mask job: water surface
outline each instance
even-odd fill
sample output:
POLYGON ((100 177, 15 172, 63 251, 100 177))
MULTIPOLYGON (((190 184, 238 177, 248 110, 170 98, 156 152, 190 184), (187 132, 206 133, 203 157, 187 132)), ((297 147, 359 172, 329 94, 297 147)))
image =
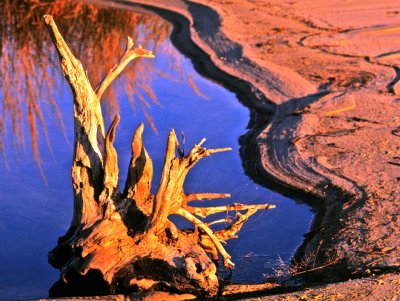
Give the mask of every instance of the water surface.
MULTIPOLYGON (((74 16, 69 16, 71 8, 59 1, 57 8, 51 7, 56 22, 61 21, 67 41, 82 60, 93 82, 118 59, 115 44, 122 43, 119 37, 129 34, 156 52, 156 59, 134 62, 117 82, 102 104, 107 126, 117 111, 122 115, 115 144, 119 156, 120 180, 123 186, 130 157, 130 143, 135 127, 141 122, 145 123, 144 143, 154 163, 153 192, 157 187, 163 162, 166 140, 170 129, 185 133, 187 150, 204 137, 208 148, 233 147, 232 151, 203 159, 190 173, 185 184, 186 192, 230 192, 233 198, 219 202, 270 203, 277 205, 275 210, 261 211, 251 217, 239 234, 239 238, 228 242, 227 251, 231 254, 236 265, 232 275, 232 281, 260 282, 279 265, 279 257, 287 264, 308 229, 312 215, 308 208, 256 184, 245 175, 240 161, 238 137, 246 133, 249 111, 239 103, 235 95, 214 83, 197 75, 190 61, 174 50, 168 37, 172 26, 155 16, 122 12, 109 23, 100 22, 110 11, 80 4, 75 7, 74 16), (94 30, 100 23, 106 27, 94 30)), ((6 81, 3 72, 0 102, 8 105, 0 120, 0 140, 4 154, 1 159, 0 188, 0 234, 2 238, 0 249, 0 299, 5 300, 47 296, 48 290, 60 274, 47 263, 47 253, 57 244, 57 238, 66 232, 72 217, 73 200, 70 176, 73 134, 71 95, 57 65, 57 58, 43 28, 39 26, 33 30, 31 21, 17 31, 9 30, 10 36, 2 36, 0 64, 5 68, 12 64, 15 68, 7 69, 14 78, 6 81), (24 46, 16 40, 21 31, 26 31, 25 36, 30 37, 24 46), (26 63, 20 56, 28 54, 30 62, 26 63), (42 84, 51 80, 51 86, 42 84)), ((182 226, 187 225, 180 220, 176 220, 182 226)))

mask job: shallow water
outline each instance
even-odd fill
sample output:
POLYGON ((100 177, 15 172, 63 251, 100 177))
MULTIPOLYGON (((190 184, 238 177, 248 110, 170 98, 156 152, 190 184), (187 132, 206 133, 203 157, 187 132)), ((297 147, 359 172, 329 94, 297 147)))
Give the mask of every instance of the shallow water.
MULTIPOLYGON (((273 269, 279 266, 279 258, 288 263, 296 248, 303 239, 303 233, 307 232, 312 216, 310 209, 256 184, 245 175, 240 161, 238 138, 245 133, 249 115, 248 110, 239 103, 235 95, 214 83, 197 75, 189 59, 174 51, 168 38, 146 40, 143 34, 144 26, 157 28, 163 22, 159 20, 155 22, 143 22, 140 26, 142 33, 138 33, 136 37, 149 47, 155 47, 157 58, 146 63, 146 70, 140 70, 140 62, 127 68, 136 69, 136 78, 146 78, 158 100, 158 105, 152 101, 146 85, 136 87, 147 102, 140 101, 136 93, 136 104, 131 105, 132 88, 127 82, 132 79, 127 76, 120 78, 114 87, 115 95, 110 95, 104 105, 107 126, 116 108, 113 99, 118 99, 121 121, 118 127, 115 145, 119 156, 120 180, 123 186, 130 157, 130 143, 134 129, 141 122, 145 123, 144 143, 154 163, 154 173, 153 191, 157 186, 164 158, 166 139, 171 127, 178 133, 185 132, 187 150, 204 137, 208 138, 205 147, 233 147, 232 151, 203 159, 190 173, 185 184, 186 192, 230 192, 233 198, 220 202, 265 203, 276 204, 277 209, 260 212, 252 216, 239 233, 239 238, 228 242, 227 251, 231 254, 236 265, 232 275, 232 281, 258 282, 263 280, 265 275, 273 273, 273 269), (148 124, 146 114, 150 115, 158 134, 148 124)), ((22 103, 21 114, 25 145, 18 143, 18 135, 12 131, 12 116, 7 117, 4 127, 7 131, 7 136, 0 132, 5 154, 1 159, 0 188, 0 234, 2 241, 0 248, 0 299, 5 300, 35 297, 46 297, 48 289, 58 279, 58 272, 47 263, 47 252, 56 246, 57 238, 65 233, 72 217, 72 193, 70 175, 73 136, 72 123, 72 103, 71 96, 58 68, 48 65, 45 69, 53 75, 54 87, 51 91, 51 98, 56 100, 57 106, 49 105, 49 100, 40 102, 45 127, 39 127, 31 134, 29 126, 29 105, 22 103), (34 143, 29 142, 32 134, 37 136, 39 156, 34 156, 34 143), (55 114, 58 108, 65 126, 65 134, 55 114), (47 131, 52 150, 47 146, 43 128, 47 131), (42 174, 38 166, 39 159, 42 163, 42 174)), ((187 225, 180 220, 175 221, 182 226, 187 225)), ((108 60, 114 62, 118 53, 108 60)), ((171 27, 166 23, 162 31, 171 27)), ((53 50, 52 60, 57 61, 53 50)), ((2 90, 10 89, 3 85, 2 90)), ((5 102, 3 92, 1 101, 5 102)))

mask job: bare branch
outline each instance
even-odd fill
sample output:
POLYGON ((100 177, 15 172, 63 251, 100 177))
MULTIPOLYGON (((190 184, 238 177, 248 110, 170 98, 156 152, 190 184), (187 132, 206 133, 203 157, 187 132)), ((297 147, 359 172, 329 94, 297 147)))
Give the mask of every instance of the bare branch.
POLYGON ((106 150, 105 154, 104 165, 104 187, 112 190, 118 186, 118 175, 119 171, 118 166, 118 159, 116 151, 113 145, 115 139, 115 135, 116 127, 120 120, 120 116, 116 115, 110 127, 106 136, 105 145, 106 150))
POLYGON ((153 168, 152 161, 144 147, 142 138, 144 127, 142 122, 136 129, 131 145, 132 155, 127 178, 124 190, 124 195, 135 200, 137 206, 147 214, 148 205, 142 206, 149 198, 151 185, 153 174, 153 168))
POLYGON ((71 76, 71 67, 77 69, 81 69, 83 70, 81 64, 75 57, 72 53, 59 31, 56 25, 52 16, 50 15, 46 15, 42 17, 48 30, 53 43, 59 55, 61 65, 64 76, 67 77, 68 82, 70 82, 71 76))
POLYGON ((154 58, 154 54, 150 51, 143 49, 140 45, 134 49, 134 44, 131 38, 127 36, 127 41, 126 48, 124 53, 116 64, 109 72, 99 83, 96 87, 95 91, 99 100, 107 88, 123 70, 131 61, 139 57, 154 58))
POLYGON ((164 229, 167 221, 168 216, 171 212, 170 211, 170 207, 174 200, 171 200, 168 191, 167 192, 169 182, 171 178, 174 179, 174 175, 171 175, 173 161, 175 157, 176 137, 174 130, 172 129, 169 135, 167 145, 164 165, 163 169, 160 183, 155 198, 153 205, 153 209, 152 213, 150 217, 150 222, 147 228, 156 234, 160 231, 164 229))
POLYGON ((206 138, 202 138, 200 142, 193 147, 188 156, 188 157, 192 156, 196 153, 204 151, 206 152, 205 156, 211 155, 211 154, 219 152, 223 152, 232 150, 232 148, 223 148, 213 149, 207 150, 207 149, 202 147, 206 140, 206 138))
POLYGON ((189 221, 191 222, 197 227, 205 232, 210 238, 218 251, 221 255, 223 259, 225 268, 230 268, 230 269, 234 267, 234 263, 230 260, 231 257, 226 251, 222 245, 220 241, 214 234, 212 230, 205 224, 183 208, 179 208, 176 213, 176 214, 180 215, 185 218, 189 221))
POLYGON ((239 232, 243 225, 248 219, 250 216, 257 212, 258 209, 254 208, 250 208, 245 212, 247 213, 242 214, 238 212, 237 213, 236 215, 237 217, 236 221, 231 224, 228 228, 218 231, 215 232, 215 236, 219 239, 225 241, 226 241, 233 238, 237 238, 237 237, 236 233, 239 232))
POLYGON ((203 145, 206 140, 206 138, 202 138, 202 140, 196 145, 195 145, 194 149, 200 148, 202 145, 202 143, 203 145))
POLYGON ((211 207, 194 207, 188 206, 184 208, 191 213, 204 218, 210 215, 222 212, 232 211, 249 210, 260 210, 271 209, 275 208, 275 205, 266 204, 258 205, 249 205, 236 203, 232 205, 221 206, 211 207))
POLYGON ((201 141, 192 148, 187 157, 185 157, 185 158, 188 163, 188 167, 191 168, 201 159, 214 153, 223 152, 232 150, 233 149, 229 148, 207 149, 200 146, 207 140, 204 137, 201 141))
POLYGON ((80 61, 76 59, 61 35, 51 15, 45 15, 44 21, 59 56, 61 68, 65 77, 71 88, 74 99, 74 155, 72 167, 72 173, 75 208, 82 208, 82 210, 75 210, 72 223, 72 227, 82 224, 93 224, 98 217, 99 210, 98 203, 98 198, 103 189, 104 179, 104 173, 103 162, 105 149, 104 142, 104 122, 99 101, 93 90, 80 61))
MULTIPOLYGON (((83 110, 87 115, 86 111, 95 115, 94 122, 96 122, 96 126, 91 127, 87 126, 86 129, 92 128, 97 131, 97 127, 98 125, 104 138, 104 122, 102 117, 100 104, 83 68, 81 63, 72 53, 59 31, 54 21, 53 17, 49 15, 45 15, 43 18, 54 45, 59 55, 60 63, 63 73, 73 92, 75 104, 74 107, 75 111, 74 113, 79 115, 83 110)), ((88 120, 91 120, 89 115, 88 120)))
POLYGON ((186 203, 197 200, 208 200, 217 199, 228 198, 232 196, 230 194, 220 193, 192 193, 194 194, 189 194, 185 196, 185 201, 186 203))
POLYGON ((206 140, 206 138, 203 138, 199 143, 194 145, 194 146, 190 151, 187 157, 185 158, 192 160, 190 161, 194 161, 199 159, 202 158, 198 156, 202 155, 202 157, 206 156, 205 152, 206 150, 206 149, 201 147, 201 146, 206 140))
POLYGON ((210 227, 212 225, 218 224, 221 223, 231 223, 231 220, 228 218, 224 219, 221 219, 210 222, 206 224, 206 225, 210 227))
POLYGON ((222 148, 214 149, 210 149, 206 150, 206 155, 209 156, 215 153, 230 151, 233 149, 229 147, 227 148, 222 148))

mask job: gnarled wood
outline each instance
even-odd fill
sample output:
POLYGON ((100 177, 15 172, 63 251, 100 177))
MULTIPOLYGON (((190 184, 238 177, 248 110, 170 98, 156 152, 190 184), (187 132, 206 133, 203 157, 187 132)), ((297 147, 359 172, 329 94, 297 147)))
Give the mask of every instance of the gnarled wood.
POLYGON ((77 60, 71 52, 64 40, 51 16, 44 16, 44 21, 49 31, 50 35, 59 55, 61 68, 71 88, 74 99, 74 155, 72 167, 72 174, 75 206, 73 219, 71 229, 88 224, 93 224, 96 220, 99 214, 98 198, 102 190, 102 184, 104 171, 103 167, 104 147, 104 123, 101 111, 100 103, 88 79, 80 61, 77 60))
POLYGON ((100 97, 113 80, 118 76, 131 60, 140 57, 152 58, 154 54, 140 47, 133 48, 133 42, 129 37, 125 51, 116 65, 93 90, 80 62, 74 57, 58 30, 51 16, 45 16, 44 20, 59 54, 62 70, 73 91, 74 103, 74 153, 72 173, 74 193, 74 215, 70 230, 59 242, 58 246, 49 254, 49 261, 61 271, 61 279, 52 287, 51 296, 67 295, 72 291, 78 291, 92 283, 97 293, 122 293, 134 290, 149 290, 162 287, 200 295, 213 296, 217 294, 219 286, 215 261, 221 256, 226 267, 232 268, 234 264, 221 242, 234 238, 248 217, 260 209, 272 209, 272 205, 250 205, 236 204, 224 206, 197 208, 188 203, 194 200, 225 198, 230 194, 210 193, 185 194, 183 186, 187 173, 205 156, 230 150, 230 148, 207 149, 203 147, 204 138, 185 156, 173 129, 169 134, 163 170, 157 193, 153 195, 150 191, 153 173, 152 162, 144 147, 142 137, 144 125, 140 123, 132 139, 132 155, 124 191, 120 193, 118 182, 119 176, 117 153, 113 145, 120 117, 116 115, 105 137, 100 97), (216 213, 225 211, 246 211, 242 214, 237 212, 237 217, 227 228, 214 232, 211 228, 212 223, 204 223, 201 218, 216 213), (194 224, 195 230, 180 230, 167 218, 172 214, 179 214, 194 224))
POLYGON ((144 128, 144 124, 142 122, 136 129, 131 145, 132 155, 130 162, 127 178, 124 190, 124 196, 130 199, 134 199, 139 209, 144 213, 149 216, 152 208, 152 203, 150 190, 153 176, 153 168, 152 161, 143 145, 142 136, 144 128))
POLYGON ((114 119, 110 127, 106 136, 105 145, 106 153, 105 151, 104 170, 104 188, 111 190, 117 189, 118 183, 118 175, 119 171, 118 166, 118 160, 116 151, 113 145, 115 139, 115 135, 116 127, 119 123, 120 117, 118 114, 114 119))

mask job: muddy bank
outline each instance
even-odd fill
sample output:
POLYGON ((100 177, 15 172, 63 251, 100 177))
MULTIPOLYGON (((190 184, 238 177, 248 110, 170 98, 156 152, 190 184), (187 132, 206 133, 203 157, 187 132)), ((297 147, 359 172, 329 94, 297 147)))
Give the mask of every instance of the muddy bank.
POLYGON ((390 271, 397 271, 400 263, 398 244, 400 229, 398 225, 400 168, 400 95, 399 73, 400 53, 398 42, 400 35, 400 5, 389 1, 354 1, 350 3, 337 0, 323 1, 202 1, 113 1, 118 5, 129 7, 132 3, 138 3, 174 23, 173 41, 180 50, 192 58, 198 70, 235 92, 242 103, 250 108, 251 116, 248 134, 242 138, 242 155, 247 173, 257 181, 309 204, 317 211, 311 230, 296 255, 296 272, 305 277, 318 276, 318 281, 335 281, 390 271))

